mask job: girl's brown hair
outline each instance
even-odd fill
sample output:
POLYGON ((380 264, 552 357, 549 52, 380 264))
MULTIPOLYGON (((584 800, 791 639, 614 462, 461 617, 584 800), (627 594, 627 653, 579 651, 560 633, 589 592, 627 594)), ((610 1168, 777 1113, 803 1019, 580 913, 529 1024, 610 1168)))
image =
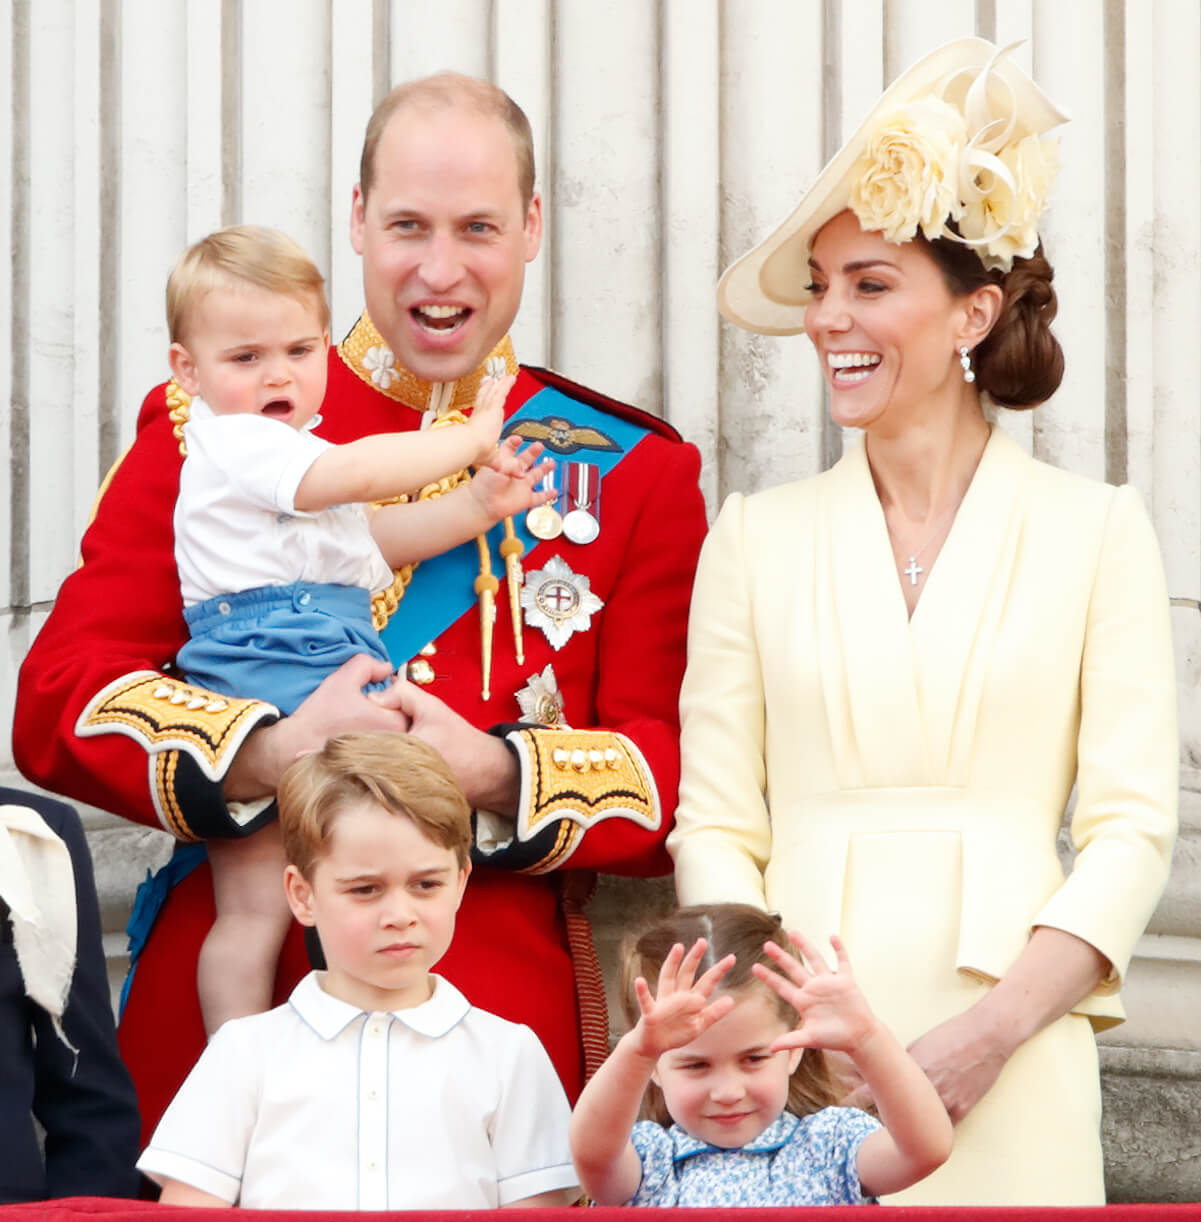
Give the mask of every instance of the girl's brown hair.
MULTIPOLYGON (((751 969, 756 962, 776 969, 762 948, 769 939, 786 948, 790 945, 787 933, 777 917, 744 904, 714 904, 680 908, 623 944, 623 966, 621 982, 621 1005, 628 1026, 632 1027, 641 1015, 633 983, 641 975, 654 990, 662 964, 675 943, 689 948, 701 937, 709 944, 698 968, 698 976, 728 954, 735 954, 736 962, 718 986, 718 992, 735 993, 756 987, 774 1002, 783 1021, 792 1028, 799 1017, 793 1008, 754 976, 751 969)), ((842 1092, 820 1049, 806 1049, 791 1077, 786 1110, 802 1117, 838 1102, 842 1092)), ((643 1101, 642 1116, 666 1127, 673 1123, 658 1085, 650 1084, 643 1101)))
POLYGON ((989 334, 971 355, 978 390, 987 392, 997 404, 1014 409, 1032 408, 1048 399, 1059 388, 1064 372, 1064 354, 1050 327, 1057 314, 1057 298, 1053 285, 1054 270, 1044 254, 1041 241, 1030 258, 1015 257, 1010 272, 985 269, 974 249, 945 236, 930 242, 919 234, 915 239, 932 256, 953 296, 965 296, 988 283, 998 285, 1004 294, 1000 313, 989 334))

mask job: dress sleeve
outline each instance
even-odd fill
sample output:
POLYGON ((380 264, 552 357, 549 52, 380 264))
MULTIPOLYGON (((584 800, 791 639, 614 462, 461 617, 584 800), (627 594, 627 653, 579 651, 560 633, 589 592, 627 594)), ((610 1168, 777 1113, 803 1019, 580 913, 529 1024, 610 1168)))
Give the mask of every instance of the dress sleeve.
POLYGON ((239 1198, 249 1147, 257 1115, 258 1080, 255 1070, 261 1059, 245 1036, 246 1022, 237 1019, 217 1031, 160 1120, 148 1147, 137 1162, 138 1169, 160 1185, 169 1178, 235 1204, 239 1198))
POLYGON ((682 905, 726 900, 765 907, 763 872, 771 851, 771 824, 765 794, 764 734, 765 730, 764 690, 745 560, 745 500, 736 493, 727 500, 702 550, 691 608, 688 639, 688 665, 680 697, 682 772, 679 807, 668 847, 675 860, 677 894, 682 905))
POLYGON ((803 1118, 797 1132, 799 1139, 788 1148, 796 1169, 794 1180, 798 1187, 797 1197, 789 1203, 796 1205, 819 1204, 854 1205, 873 1203, 875 1198, 863 1192, 859 1177, 858 1162, 859 1151, 866 1137, 882 1127, 878 1120, 861 1110, 847 1107, 829 1107, 803 1118), (816 1200, 805 1200, 807 1182, 812 1185, 816 1200))
POLYGON ((39 798, 31 800, 67 846, 74 872, 77 920, 76 964, 63 1017, 63 1032, 76 1051, 60 1040, 47 1013, 39 1007, 32 1006, 36 1079, 33 1109, 45 1132, 45 1163, 48 1193, 51 1197, 88 1196, 135 1197, 139 1181, 134 1166, 138 1151, 139 1115, 134 1086, 118 1052, 91 860, 80 819, 70 807, 39 798))
POLYGON ((1110 960, 1113 970, 1097 992, 1113 993, 1120 985, 1136 943, 1148 923, 1166 883, 1175 833, 1178 790, 1178 749, 1175 682, 1167 590, 1154 531, 1136 490, 1123 486, 1113 496, 1103 537, 1088 615, 1081 670, 1081 712, 1078 745, 1077 799, 1071 822, 1071 836, 1078 855, 1070 875, 1032 922, 1061 929, 1088 941, 1110 960))
POLYGON ((81 565, 64 581, 51 612, 21 666, 13 724, 13 753, 21 772, 40 785, 188 840, 246 834, 271 817, 268 810, 230 810, 220 792, 225 771, 249 732, 278 718, 278 711, 265 702, 218 697, 166 673, 187 636, 175 558, 172 523, 182 457, 168 389, 160 386, 146 398, 134 443, 106 481, 81 546, 81 565))
POLYGON ((561 1084, 547 1053, 529 1027, 516 1027, 512 1053, 506 1065, 501 1097, 493 1127, 493 1146, 496 1162, 499 1200, 502 1207, 545 1192, 579 1187, 567 1136, 571 1110, 561 1084))

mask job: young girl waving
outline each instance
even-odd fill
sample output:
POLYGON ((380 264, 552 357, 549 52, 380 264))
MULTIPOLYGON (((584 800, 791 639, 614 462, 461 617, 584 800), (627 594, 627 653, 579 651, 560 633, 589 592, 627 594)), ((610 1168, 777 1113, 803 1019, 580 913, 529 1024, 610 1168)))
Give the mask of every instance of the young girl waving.
POLYGON ((843 944, 832 938, 839 968, 832 972, 811 942, 793 933, 794 955, 778 920, 748 905, 726 904, 682 908, 640 936, 626 960, 622 999, 631 1028, 586 1087, 571 1118, 570 1138, 581 1186, 599 1205, 770 1206, 862 1203, 909 1186, 940 1166, 951 1152, 952 1126, 936 1091, 913 1059, 876 1018, 856 985, 843 944), (881 1122, 857 1109, 833 1106, 840 1092, 820 1050, 845 1052, 873 1092, 881 1122))

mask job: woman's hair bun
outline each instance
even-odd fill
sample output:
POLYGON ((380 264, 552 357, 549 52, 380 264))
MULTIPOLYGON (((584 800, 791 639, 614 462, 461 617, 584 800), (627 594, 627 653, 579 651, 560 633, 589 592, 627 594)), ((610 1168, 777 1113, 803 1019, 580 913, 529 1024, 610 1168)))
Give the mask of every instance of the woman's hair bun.
POLYGON ((1015 257, 1011 271, 986 270, 970 248, 947 237, 929 243, 920 237, 916 240, 925 244, 953 294, 962 297, 991 282, 1003 290, 1003 304, 992 330, 971 355, 977 386, 1000 405, 1015 409, 1032 408, 1050 398, 1061 384, 1064 370, 1063 351, 1050 328, 1059 308, 1053 282, 1054 272, 1040 244, 1029 258, 1015 257))

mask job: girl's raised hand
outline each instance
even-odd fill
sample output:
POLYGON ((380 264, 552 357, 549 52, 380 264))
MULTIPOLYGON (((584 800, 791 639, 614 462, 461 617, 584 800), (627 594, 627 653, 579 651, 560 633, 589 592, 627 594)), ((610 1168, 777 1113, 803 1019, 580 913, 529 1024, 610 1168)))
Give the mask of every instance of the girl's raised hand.
POLYGON ((645 979, 639 976, 634 983, 641 1014, 631 1035, 635 1052, 646 1059, 656 1061, 665 1053, 689 1043, 729 1012, 736 1000, 727 994, 710 1000, 716 986, 735 963, 734 955, 727 955, 695 980, 696 970, 707 948, 707 941, 701 937, 686 953, 682 943, 674 945, 664 961, 659 974, 657 990, 653 996, 645 979))
POLYGON ((753 965, 752 972, 796 1009, 801 1019, 798 1026, 772 1043, 772 1050, 813 1047, 853 1054, 881 1027, 855 982, 844 944, 836 935, 830 939, 837 956, 837 970, 832 971, 814 945, 801 934, 795 932, 790 935, 796 954, 770 941, 765 944, 765 951, 780 970, 776 971, 759 964, 753 965))

